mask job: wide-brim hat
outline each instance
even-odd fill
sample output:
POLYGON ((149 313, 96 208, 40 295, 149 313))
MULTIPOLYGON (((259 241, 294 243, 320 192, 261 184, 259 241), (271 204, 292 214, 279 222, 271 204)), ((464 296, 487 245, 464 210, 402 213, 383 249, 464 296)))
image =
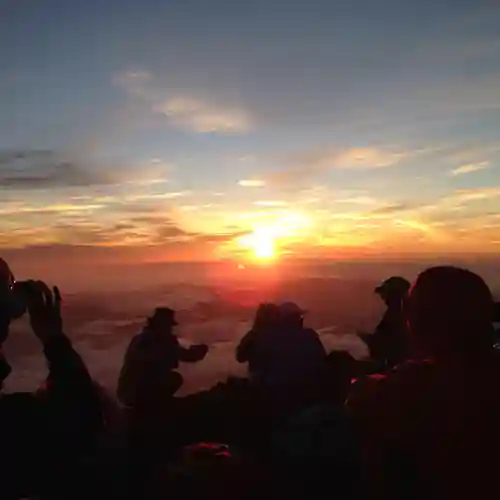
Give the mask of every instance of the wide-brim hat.
POLYGON ((155 309, 153 315, 149 319, 150 323, 161 324, 165 324, 173 326, 178 325, 178 323, 175 318, 175 311, 169 308, 165 307, 159 307, 155 309))

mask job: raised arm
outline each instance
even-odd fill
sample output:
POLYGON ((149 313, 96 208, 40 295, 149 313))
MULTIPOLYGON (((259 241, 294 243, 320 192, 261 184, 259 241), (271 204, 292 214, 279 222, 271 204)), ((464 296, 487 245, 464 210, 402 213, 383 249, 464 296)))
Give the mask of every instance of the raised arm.
POLYGON ((194 363, 203 360, 208 352, 208 347, 204 344, 194 345, 186 348, 178 344, 177 348, 178 356, 179 361, 185 362, 189 362, 194 363))
POLYGON ((49 374, 46 380, 46 390, 42 393, 41 397, 49 419, 48 424, 54 433, 66 435, 66 446, 76 448, 89 445, 102 422, 102 418, 99 398, 93 382, 83 360, 73 347, 70 341, 63 332, 60 307, 61 299, 58 288, 54 288, 54 293, 42 282, 29 282, 26 288, 26 295, 31 326, 35 334, 43 344, 43 350, 48 364, 49 374))
POLYGON ((61 297, 58 289, 54 287, 54 293, 42 282, 28 282, 26 289, 30 322, 33 332, 42 343, 45 356, 48 364, 49 372, 47 383, 51 390, 68 392, 67 396, 76 397, 83 395, 87 396, 89 391, 93 393, 93 383, 85 364, 80 356, 74 349, 70 341, 63 332, 61 313, 61 297))

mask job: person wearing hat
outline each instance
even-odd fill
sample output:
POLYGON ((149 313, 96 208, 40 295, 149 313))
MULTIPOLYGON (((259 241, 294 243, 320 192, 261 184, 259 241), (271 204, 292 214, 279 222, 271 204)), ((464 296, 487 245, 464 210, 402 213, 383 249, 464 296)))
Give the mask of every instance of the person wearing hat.
POLYGON ((362 341, 366 343, 372 360, 382 368, 389 369, 406 359, 408 355, 408 345, 407 330, 402 308, 404 299, 407 295, 411 285, 406 279, 398 276, 393 276, 386 280, 376 287, 374 291, 383 301, 386 304, 387 308, 381 321, 373 334, 358 334, 362 341))
POLYGON ((373 498, 419 498, 434 499, 475 497, 488 498, 498 489, 498 460, 494 458, 500 448, 500 390, 500 353, 494 348, 492 339, 494 304, 490 289, 482 278, 469 270, 450 266, 442 266, 429 269, 420 274, 410 291, 404 306, 413 350, 411 359, 390 372, 369 377, 352 386, 348 406, 363 443, 366 471, 373 480, 369 487, 373 498))
POLYGON ((293 302, 285 302, 277 307, 276 312, 278 316, 271 327, 254 337, 252 365, 253 369, 252 383, 267 399, 269 404, 280 412, 300 402, 305 397, 311 393, 310 388, 318 383, 323 372, 326 357, 326 353, 317 333, 312 329, 304 327, 303 318, 305 311, 293 302))
POLYGON ((172 309, 165 307, 160 307, 155 310, 153 315, 147 319, 146 324, 142 332, 134 337, 130 343, 125 355, 119 378, 117 396, 124 405, 131 407, 143 404, 156 404, 174 394, 181 386, 183 382, 182 376, 176 371, 179 366, 179 362, 197 362, 202 360, 208 352, 208 345, 196 345, 186 348, 181 345, 174 333, 173 328, 178 324, 175 318, 175 313, 172 309))
POLYGON ((239 363, 248 363, 248 369, 249 375, 252 380, 259 378, 261 365, 258 347, 260 342, 260 338, 278 327, 280 316, 280 310, 277 304, 270 303, 264 303, 259 305, 255 315, 254 321, 251 329, 241 340, 236 350, 236 358, 239 363))

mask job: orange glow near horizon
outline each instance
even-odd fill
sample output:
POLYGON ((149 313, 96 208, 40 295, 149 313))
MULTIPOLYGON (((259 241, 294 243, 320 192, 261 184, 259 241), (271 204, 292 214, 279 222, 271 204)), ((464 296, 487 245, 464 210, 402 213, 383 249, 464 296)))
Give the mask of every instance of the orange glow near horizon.
POLYGON ((310 219, 301 214, 291 213, 287 213, 268 221, 256 221, 252 226, 252 232, 236 239, 235 242, 240 251, 244 250, 248 259, 255 262, 268 263, 272 262, 280 258, 288 245, 300 234, 304 235, 304 231, 310 223, 310 219))
POLYGON ((272 230, 272 228, 262 228, 254 230, 254 232, 239 239, 239 245, 244 248, 250 251, 250 256, 252 260, 262 261, 262 262, 274 260, 277 256, 276 240, 276 236, 272 230))

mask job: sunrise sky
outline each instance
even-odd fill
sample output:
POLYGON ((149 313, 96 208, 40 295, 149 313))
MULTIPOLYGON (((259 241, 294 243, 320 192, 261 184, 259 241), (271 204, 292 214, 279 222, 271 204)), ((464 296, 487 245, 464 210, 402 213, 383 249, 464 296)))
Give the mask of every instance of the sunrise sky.
POLYGON ((0 0, 0 248, 28 247, 58 254, 92 246, 122 247, 116 252, 130 251, 156 259, 199 259, 243 256, 249 253, 312 256, 387 254, 492 253, 500 251, 500 6, 497 2, 426 0, 324 0, 255 0, 247 2, 228 0, 87 0, 82 2, 58 0, 0 0))

